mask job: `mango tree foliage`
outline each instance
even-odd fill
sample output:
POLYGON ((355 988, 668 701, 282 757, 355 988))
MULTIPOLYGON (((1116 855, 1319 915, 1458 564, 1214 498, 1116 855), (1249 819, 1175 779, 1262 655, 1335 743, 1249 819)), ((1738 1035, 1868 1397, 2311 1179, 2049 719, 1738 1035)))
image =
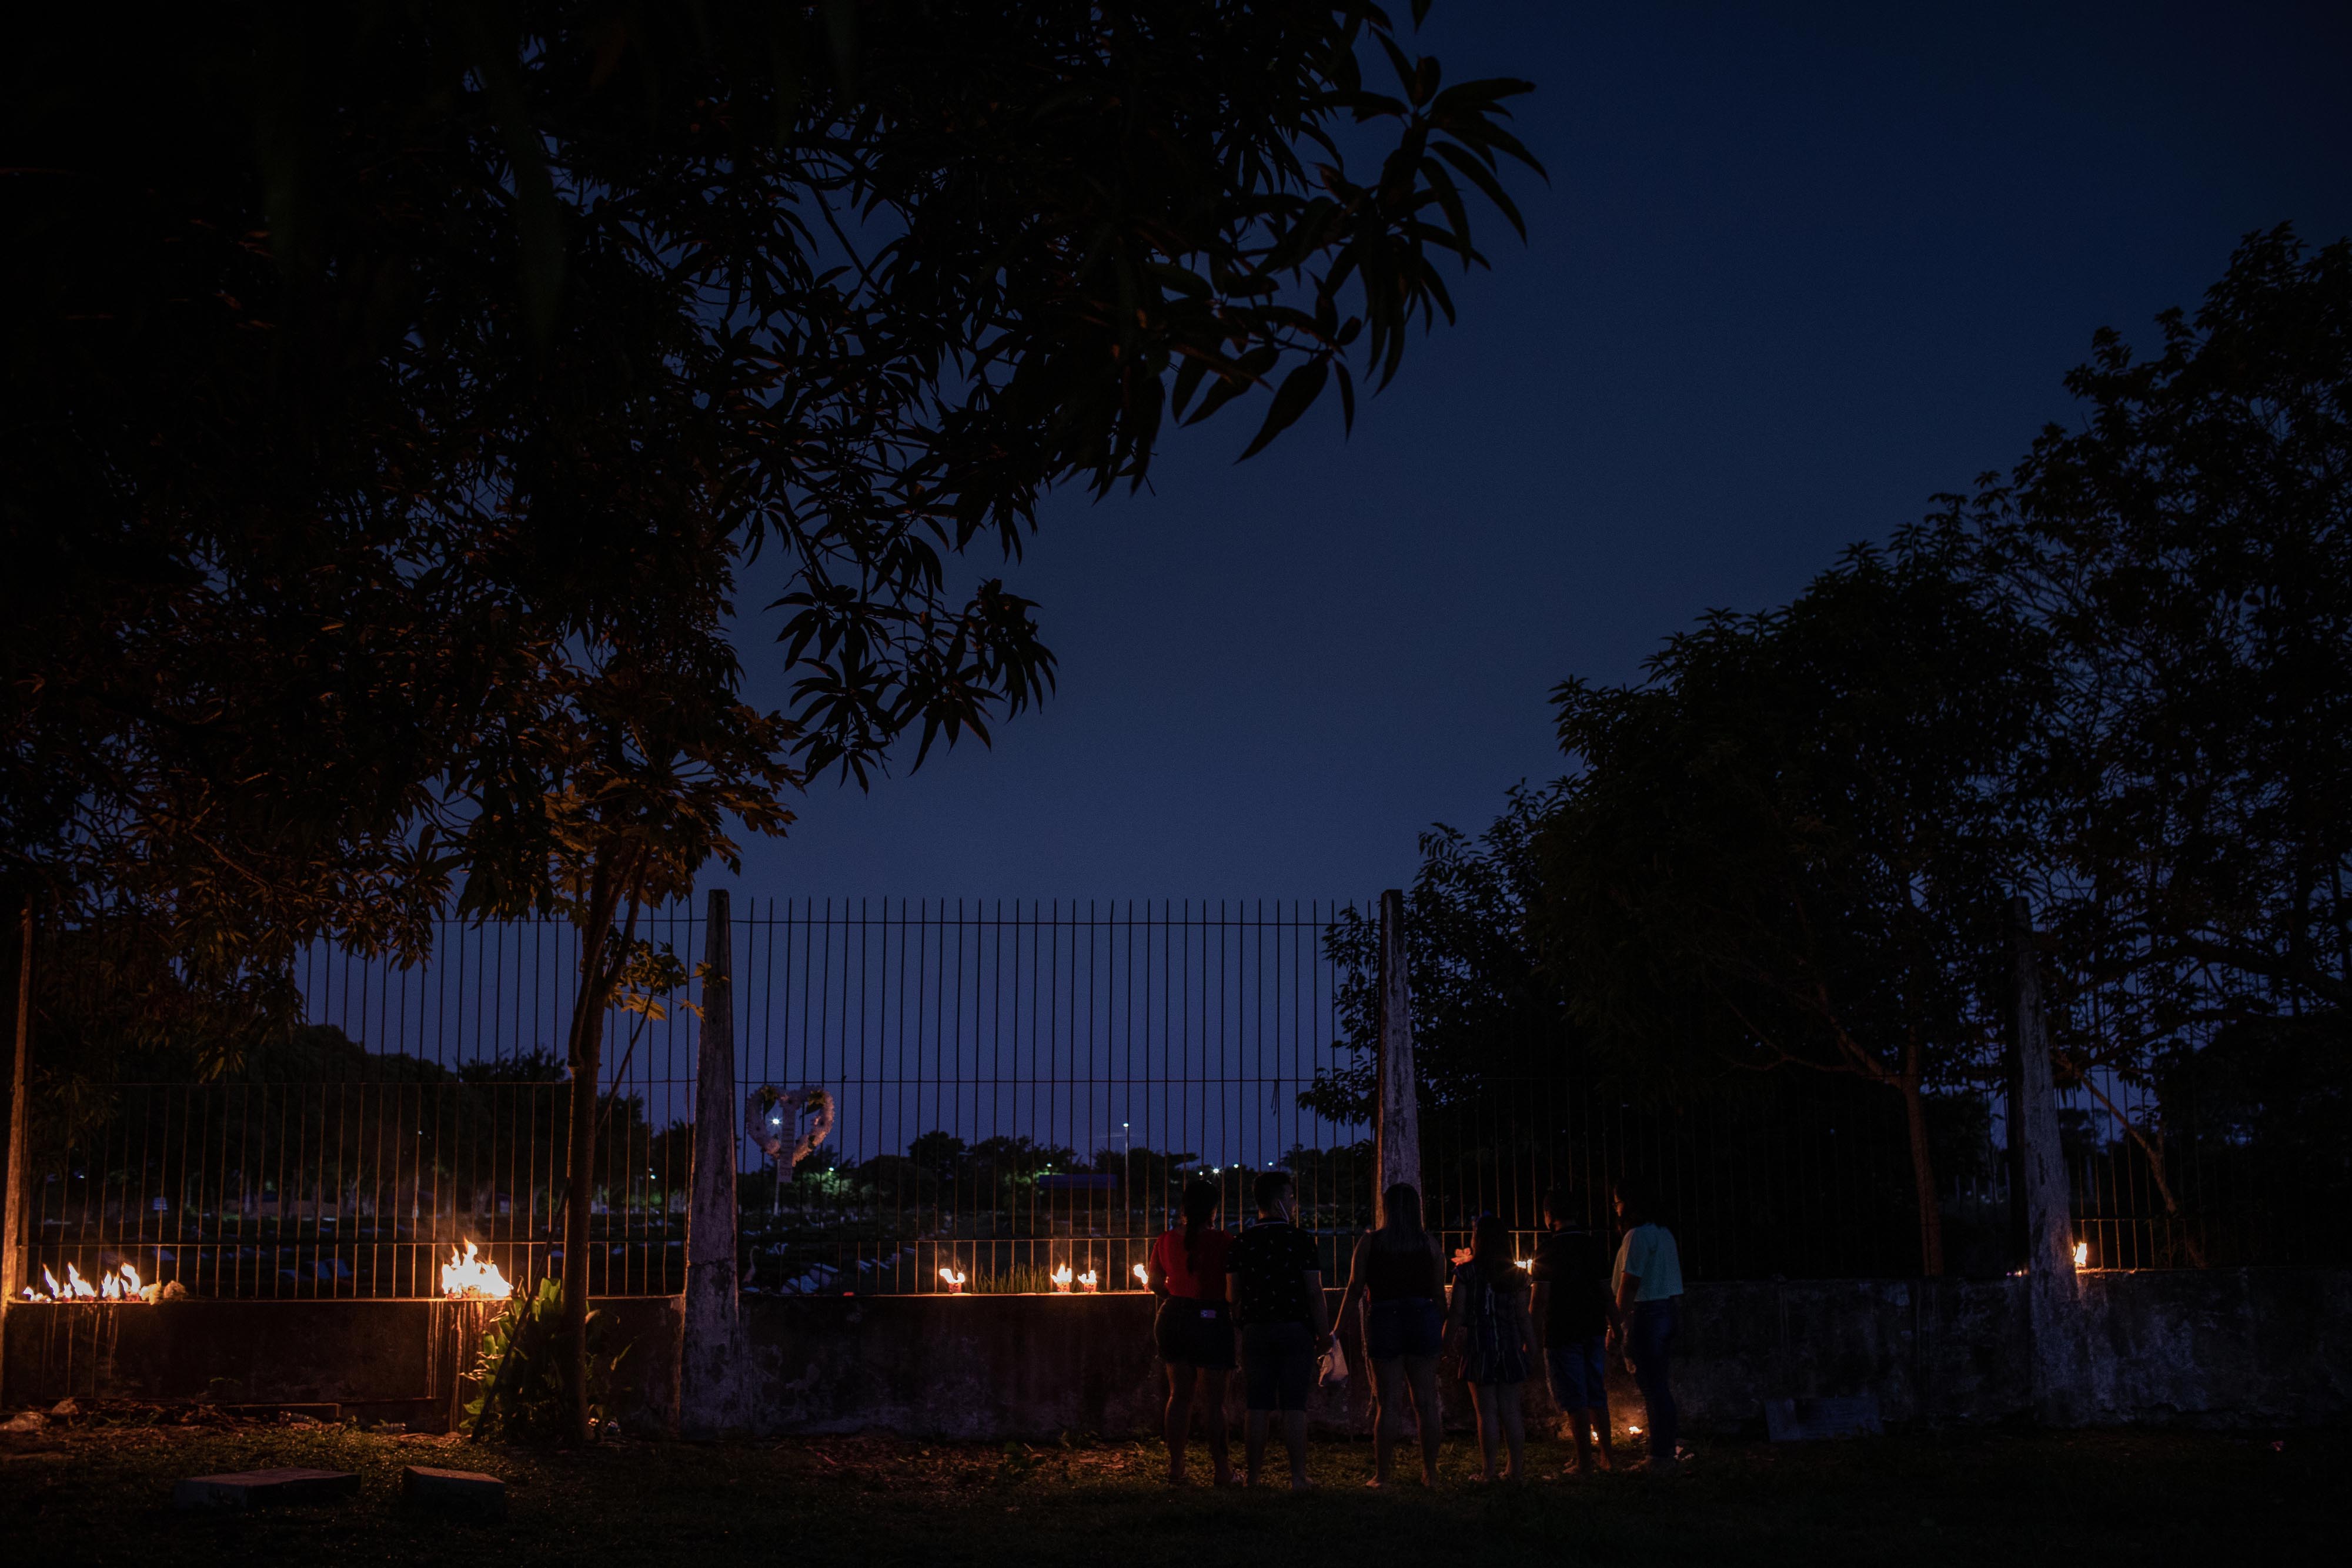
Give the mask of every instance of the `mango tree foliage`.
MULTIPOLYGON (((1343 410, 1397 372, 1411 326, 1454 313, 1441 264, 1477 265, 1469 202, 1517 219, 1499 171, 1531 160, 1501 125, 1513 80, 1454 83, 1376 6, 1287 0, 956 6, 906 0, 666 7, 588 0, 444 7, 366 0, 348 6, 168 14, 130 28, 90 11, 43 13, 13 39, 7 65, 6 400, 0 423, 0 523, 12 556, 37 568, 11 589, 7 871, 71 918, 127 904, 224 978, 276 967, 319 936, 415 956, 450 898, 469 913, 562 912, 584 935, 569 1065, 594 1081, 607 1003, 650 998, 679 967, 636 941, 634 911, 790 820, 779 799, 824 768, 868 782, 908 737, 915 761, 1043 697, 1054 674, 1031 604, 951 563, 976 545, 1014 554, 1054 485, 1140 485, 1165 424, 1264 393, 1252 453, 1336 385, 1343 410), (790 695, 778 713, 743 703, 731 612, 751 554, 783 580, 770 611, 790 695)), ((573 1190, 593 1168, 593 1124, 574 1127, 573 1190)))

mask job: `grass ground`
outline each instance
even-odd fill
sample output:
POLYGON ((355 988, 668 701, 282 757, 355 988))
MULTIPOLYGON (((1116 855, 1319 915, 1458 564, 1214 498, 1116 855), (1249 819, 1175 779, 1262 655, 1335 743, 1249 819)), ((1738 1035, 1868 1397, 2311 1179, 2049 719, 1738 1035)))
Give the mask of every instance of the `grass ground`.
MULTIPOLYGON (((1469 1455, 1452 1443, 1441 1490, 1366 1493, 1370 1451, 1360 1442, 1317 1445, 1315 1495, 1166 1489, 1156 1452, 1132 1441, 989 1446, 851 1437, 734 1446, 621 1443, 566 1454, 319 1427, 190 1428, 84 1426, 0 1438, 0 1554, 10 1563, 425 1562, 697 1565, 749 1560, 961 1565, 1208 1562, 1569 1563, 1901 1563, 2021 1568, 2027 1563, 2342 1562, 2352 1495, 2344 1479, 2352 1433, 2286 1434, 2283 1438, 2139 1432, 1927 1435, 1808 1446, 1709 1445, 1672 1481, 1606 1476, 1501 1491, 1468 1484, 1469 1455), (356 1501, 239 1515, 177 1514, 169 1504, 174 1478, 278 1465, 356 1470, 363 1485, 356 1501), (489 1471, 509 1480, 512 1511, 502 1524, 461 1524, 413 1514, 399 1500, 399 1472, 408 1463, 489 1471)), ((1531 1470, 1557 1473, 1561 1449, 1538 1444, 1531 1470)))

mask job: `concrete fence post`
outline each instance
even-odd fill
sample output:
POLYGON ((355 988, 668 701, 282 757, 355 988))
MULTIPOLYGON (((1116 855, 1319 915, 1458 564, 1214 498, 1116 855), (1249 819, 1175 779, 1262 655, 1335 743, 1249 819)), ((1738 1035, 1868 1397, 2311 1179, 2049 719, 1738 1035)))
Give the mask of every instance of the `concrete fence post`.
POLYGON ((2069 1180, 2060 1139, 2048 1027, 2039 974, 2039 956, 2028 904, 2021 896, 2011 901, 2008 908, 2012 970, 2008 1106, 2013 1203, 2023 1232, 2032 1396, 2037 1416, 2050 1426, 2081 1425, 2089 1416, 2088 1346, 2074 1252, 2069 1180))
POLYGON ((747 1427, 740 1401, 738 1302, 737 1125, 740 1113, 735 1081, 730 912, 728 892, 712 889, 708 897, 706 947, 698 1036, 696 1107, 687 1246, 687 1273, 679 1369, 678 1432, 687 1438, 713 1437, 747 1427))
POLYGON ((1376 1214, 1385 1207, 1381 1195, 1392 1185, 1402 1183, 1423 1188, 1418 1126, 1418 1093, 1411 1012, 1408 946, 1405 939, 1403 894, 1401 890, 1387 890, 1380 899, 1375 1145, 1377 1182, 1374 1195, 1376 1214))
POLYGON ((0 1201, 0 1325, 26 1283, 28 1179, 30 999, 33 973, 34 912, 29 898, 23 908, 19 931, 20 945, 16 1001, 5 1196, 0 1201))

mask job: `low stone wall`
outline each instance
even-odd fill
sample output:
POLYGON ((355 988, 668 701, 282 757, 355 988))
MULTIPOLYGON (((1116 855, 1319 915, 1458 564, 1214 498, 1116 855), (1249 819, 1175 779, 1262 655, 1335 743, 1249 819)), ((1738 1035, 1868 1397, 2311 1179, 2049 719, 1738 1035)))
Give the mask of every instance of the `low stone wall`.
POLYGON ((2247 1426, 2336 1424, 2352 1417, 2352 1270, 2284 1269, 2089 1274, 2084 1278, 2094 1416, 2097 1421, 2247 1426))
MULTIPOLYGON (((876 1431, 982 1438, 1150 1431, 1163 1394, 1150 1339, 1150 1299, 1125 1292, 1108 1296, 745 1297, 740 1374, 753 1435, 876 1431)), ((315 1406, 435 1429, 449 1421, 462 1395, 460 1378, 488 1308, 426 1301, 260 1302, 184 1301, 152 1306, 16 1306, 6 1312, 0 1396, 11 1406, 45 1406, 67 1396, 315 1406)), ((1785 1281, 1696 1286, 1685 1300, 1675 1383, 1690 1432, 1759 1431, 1766 1398, 1874 1394, 1887 1422, 1947 1426, 2020 1419, 2031 1409, 2030 1356, 2022 1281, 1785 1281)), ((2339 1422, 2352 1416, 2352 1270, 2265 1270, 2085 1275, 2083 1314, 2095 1421, 2254 1427, 2339 1422)), ((604 1301, 630 1349, 615 1399, 626 1421, 649 1431, 675 1425, 679 1312, 675 1297, 604 1301)), ((1341 1334, 1358 1375, 1315 1398, 1314 1424, 1331 1433, 1368 1429, 1369 1383, 1352 1323, 1341 1334)), ((1620 1366, 1611 1383, 1618 1426, 1639 1419, 1639 1402, 1620 1366)), ((1531 1421, 1552 1415, 1539 1382, 1528 1389, 1531 1421)), ((1447 1391, 1449 1425, 1467 1419, 1457 1387, 1447 1391)))
MULTIPOLYGON (((415 1430, 445 1430, 458 1414, 479 1336, 498 1310, 490 1304, 424 1301, 269 1301, 183 1299, 152 1305, 20 1304, 7 1308, 0 1347, 0 1401, 9 1407, 47 1407, 66 1397, 307 1408, 318 1414, 406 1422, 415 1430)), ((663 1387, 674 1390, 677 1318, 674 1298, 631 1298, 597 1303, 618 1317, 622 1336, 633 1344, 627 1365, 654 1394, 631 1397, 641 1408, 658 1406, 663 1387)))

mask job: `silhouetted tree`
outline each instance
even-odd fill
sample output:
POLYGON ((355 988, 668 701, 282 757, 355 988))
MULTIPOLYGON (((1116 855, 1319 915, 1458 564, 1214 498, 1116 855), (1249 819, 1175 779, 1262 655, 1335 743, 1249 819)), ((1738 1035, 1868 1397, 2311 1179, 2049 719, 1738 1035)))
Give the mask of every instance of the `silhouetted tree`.
MULTIPOLYGON (((782 9, 740 0, 682 11, 555 0, 489 10, 366 4, 296 16, 262 8, 121 30, 87 13, 47 12, 13 43, 3 99, 27 183, 7 208, 8 391, 0 486, 11 556, 68 585, 12 622, 8 870, 79 915, 96 889, 128 890, 189 950, 266 969, 316 935, 414 954, 452 892, 469 913, 562 912, 583 934, 569 1067, 594 1082, 607 1002, 648 1006, 680 970, 634 936, 634 912, 733 850, 732 830, 782 831, 777 795, 816 768, 867 779, 908 735, 916 758, 1040 696, 1053 671, 1026 605, 992 580, 955 582, 945 559, 982 540, 1015 552, 1047 487, 1142 483, 1163 424, 1267 390, 1254 453, 1335 384, 1351 414, 1357 362, 1381 385, 1398 371, 1410 322, 1453 312, 1437 261, 1477 264, 1464 197, 1474 191, 1518 224, 1497 170, 1527 155, 1498 124, 1510 80, 1448 85, 1376 6, 1283 0, 943 8, 900 0, 782 9), (780 555, 786 714, 743 706, 726 616, 741 559, 780 555), (1397 93, 1366 87, 1359 50, 1386 58, 1397 93)), ((595 1161, 583 1101, 567 1164, 574 1226, 595 1161)), ((575 1352, 586 1292, 567 1294, 575 1352)))
POLYGON ((2087 408, 2079 428, 2050 427, 2015 473, 1954 507, 1982 538, 1990 567, 2051 634, 2057 694, 2011 787, 2036 829, 2037 852, 2024 868, 2051 946, 2066 1062, 2146 1154, 2166 1202, 2178 1209, 2158 1124, 2128 1115, 2097 1087, 2100 1074, 2150 1087, 2161 1071, 2175 1086, 2234 1077, 2236 1070, 2183 1071, 2179 1059, 2227 1035, 2223 1056, 2275 1082, 2263 1035, 2323 1051, 2352 1033, 2352 244, 2309 250, 2286 228, 2248 236, 2193 319, 2176 309, 2160 316, 2161 351, 2141 360, 2110 329, 2067 383, 2087 408))
POLYGON ((1583 763, 1546 831, 1549 959, 1575 974, 1570 1005, 1601 1051, 1652 1057, 1665 1072, 1703 1071, 1720 1062, 1853 1074, 1898 1093, 1906 1117, 1924 1271, 1941 1273, 1941 1226, 1926 1095, 1984 1058, 1998 1027, 1989 988, 2000 953, 1999 913, 2019 849, 1992 784, 2031 734, 2041 695, 2032 632, 1967 570, 1964 539, 1946 529, 1906 533, 1889 553, 1859 548, 1786 608, 1752 616, 1717 615, 1671 640, 1640 686, 1598 689, 1572 680, 1557 691, 1561 746, 1583 763))

